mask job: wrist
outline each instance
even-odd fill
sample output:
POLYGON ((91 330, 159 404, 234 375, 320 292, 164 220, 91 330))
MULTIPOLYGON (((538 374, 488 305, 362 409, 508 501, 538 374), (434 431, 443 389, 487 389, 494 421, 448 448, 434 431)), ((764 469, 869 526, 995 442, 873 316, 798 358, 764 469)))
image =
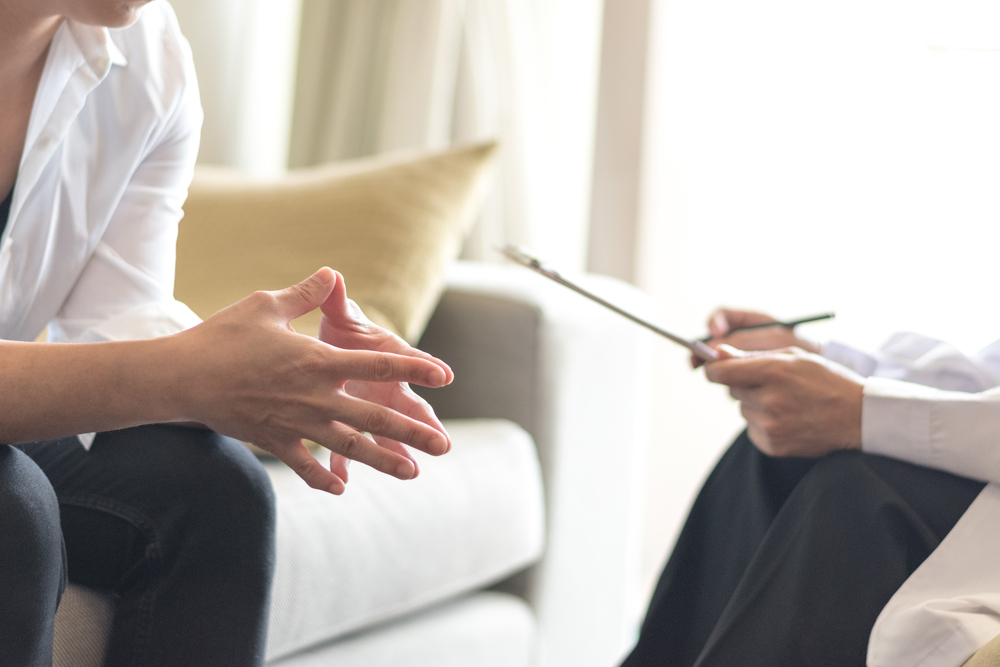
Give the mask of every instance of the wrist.
POLYGON ((146 341, 148 345, 141 369, 135 369, 147 379, 140 391, 146 391, 144 398, 155 423, 187 422, 199 421, 195 411, 190 390, 195 379, 196 363, 187 344, 187 337, 182 333, 146 341))

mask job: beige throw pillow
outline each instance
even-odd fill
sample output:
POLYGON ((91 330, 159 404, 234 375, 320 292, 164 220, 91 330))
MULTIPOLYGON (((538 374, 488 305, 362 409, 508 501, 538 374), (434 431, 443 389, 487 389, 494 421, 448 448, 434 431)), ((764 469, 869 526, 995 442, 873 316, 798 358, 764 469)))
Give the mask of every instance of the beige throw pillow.
MULTIPOLYGON (((419 338, 440 296, 446 265, 457 257, 465 236, 478 213, 490 184, 497 144, 490 142, 451 149, 443 152, 391 156, 296 170, 275 181, 256 181, 229 170, 199 167, 191 187, 177 244, 176 296, 203 318, 259 289, 279 289, 297 283, 325 264, 344 274, 349 295, 370 319, 413 343, 419 338)), ((318 312, 296 320, 296 330, 312 335, 318 332, 318 312)))

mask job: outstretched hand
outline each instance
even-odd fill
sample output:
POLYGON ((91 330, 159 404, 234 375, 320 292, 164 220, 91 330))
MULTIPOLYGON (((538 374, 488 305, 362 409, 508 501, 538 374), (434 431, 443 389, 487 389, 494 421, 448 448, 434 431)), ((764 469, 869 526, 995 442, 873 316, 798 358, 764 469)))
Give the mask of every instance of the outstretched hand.
POLYGON ((720 359, 706 364, 705 373, 710 381, 727 385, 733 398, 740 401, 741 412, 747 422, 749 439, 764 453, 774 456, 793 456, 816 457, 841 449, 861 449, 861 418, 863 394, 862 378, 850 370, 823 357, 797 348, 789 348, 768 352, 746 352, 724 344, 719 347, 720 359))
MULTIPOLYGON (((353 350, 369 350, 413 357, 438 365, 446 377, 444 384, 451 383, 455 376, 449 366, 442 361, 409 345, 400 337, 370 321, 363 313, 356 303, 348 298, 345 282, 341 274, 334 272, 337 278, 333 291, 321 306, 322 314, 319 331, 319 340, 339 348, 353 350)), ((412 391, 406 382, 375 382, 363 380, 350 380, 346 385, 346 391, 354 397, 382 405, 430 426, 448 438, 447 433, 429 405, 412 391)), ((419 473, 419 467, 401 441, 381 435, 373 435, 376 443, 412 460, 415 478, 419 473)), ((346 481, 349 459, 336 452, 331 452, 330 468, 346 481)), ((446 451, 450 450, 451 443, 449 438, 446 451)))
POLYGON ((254 443, 281 459, 312 487, 339 494, 345 490, 348 460, 356 460, 403 480, 417 475, 417 467, 404 444, 437 456, 450 450, 450 439, 428 405, 408 389, 407 382, 435 388, 449 383, 454 376, 445 363, 409 347, 401 340, 370 323, 347 298, 342 276, 326 267, 295 286, 274 292, 256 292, 175 338, 186 349, 177 351, 178 366, 175 370, 180 414, 186 419, 194 419, 223 434, 254 443), (317 308, 324 309, 319 340, 293 332, 290 321, 317 308), (302 441, 310 438, 332 452, 331 470, 316 461, 302 441))

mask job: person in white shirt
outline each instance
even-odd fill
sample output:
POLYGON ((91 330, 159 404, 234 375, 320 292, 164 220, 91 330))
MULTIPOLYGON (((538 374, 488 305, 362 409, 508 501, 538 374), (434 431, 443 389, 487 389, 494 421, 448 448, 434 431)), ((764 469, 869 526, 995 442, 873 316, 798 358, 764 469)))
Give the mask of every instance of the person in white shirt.
POLYGON ((53 617, 67 579, 118 595, 107 665, 261 665, 263 657, 274 550, 274 512, 271 488, 262 467, 235 438, 257 444, 291 466, 311 487, 336 494, 344 492, 351 458, 404 480, 419 473, 406 445, 437 455, 447 452, 451 441, 430 407, 408 389, 407 382, 440 387, 453 379, 449 367, 370 323, 347 298, 342 277, 327 267, 286 290, 256 293, 202 322, 173 298, 174 242, 198 148, 202 116, 191 56, 167 2, 139 0, 0 0, 0 312, 0 553, 0 665, 51 665, 53 617), (318 340, 294 333, 288 321, 318 307, 324 313, 318 340), (331 450, 329 468, 317 461, 302 443, 305 437, 331 450), (49 343, 33 342, 47 326, 49 343))
POLYGON ((740 328, 775 321, 760 313, 722 309, 710 317, 711 345, 720 351, 720 360, 704 366, 708 380, 728 385, 747 422, 747 429, 723 456, 697 498, 655 592, 637 645, 623 667, 682 665, 830 665, 958 667, 1000 631, 1000 570, 996 556, 1000 542, 1000 411, 1000 340, 970 358, 945 343, 913 334, 898 334, 874 356, 834 343, 820 346, 780 326, 745 331, 740 328))

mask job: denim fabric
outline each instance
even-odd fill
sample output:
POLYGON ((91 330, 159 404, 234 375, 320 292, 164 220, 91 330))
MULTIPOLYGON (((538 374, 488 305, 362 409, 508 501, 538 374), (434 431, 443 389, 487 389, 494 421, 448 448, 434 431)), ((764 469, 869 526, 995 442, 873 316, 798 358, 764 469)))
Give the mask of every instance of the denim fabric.
POLYGON ((0 495, 0 563, 0 620, 8 612, 39 620, 38 633, 14 633, 6 621, 0 628, 0 664, 50 665, 52 617, 63 584, 62 573, 65 566, 70 582, 113 593, 118 600, 105 664, 125 667, 263 665, 274 554, 274 500, 269 478, 257 460, 238 442, 208 431, 158 425, 98 434, 89 453, 73 438, 24 445, 19 448, 1 447, 0 480, 15 480, 18 496, 0 495), (17 576, 7 564, 7 551, 37 565, 38 572, 17 576), (20 509, 17 520, 9 520, 13 507, 41 508, 30 513, 20 509), (27 544, 24 535, 47 536, 27 544))

